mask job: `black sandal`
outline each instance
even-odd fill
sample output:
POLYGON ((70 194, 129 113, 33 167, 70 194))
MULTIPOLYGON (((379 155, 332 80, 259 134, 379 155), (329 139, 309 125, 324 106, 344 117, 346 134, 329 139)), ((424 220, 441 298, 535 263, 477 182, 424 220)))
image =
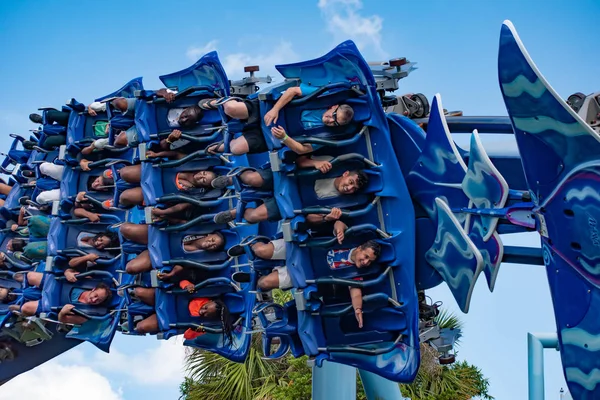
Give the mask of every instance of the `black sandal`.
POLYGON ((201 99, 198 103, 198 105, 201 109, 205 111, 214 110, 218 110, 219 106, 210 103, 214 102, 218 102, 219 100, 220 99, 210 98, 204 98, 206 99, 201 99))

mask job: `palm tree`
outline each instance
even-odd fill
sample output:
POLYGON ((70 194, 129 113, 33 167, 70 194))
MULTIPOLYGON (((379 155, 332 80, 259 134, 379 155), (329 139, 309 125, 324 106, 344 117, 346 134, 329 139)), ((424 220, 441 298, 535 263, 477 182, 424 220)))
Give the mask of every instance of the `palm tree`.
MULTIPOLYGON (((470 365, 465 361, 455 363, 450 366, 440 365, 438 360, 440 355, 429 343, 420 343, 421 357, 420 368, 414 381, 410 384, 400 385, 403 396, 416 400, 468 400, 475 396, 490 400, 494 399, 488 393, 489 382, 477 367, 470 365)), ((443 309, 435 319, 440 329, 462 329, 464 324, 457 316, 443 309)), ((460 343, 460 337, 454 342, 455 346, 460 343)))
MULTIPOLYGON (((252 399, 263 400, 276 399, 272 396, 278 386, 290 386, 290 380, 285 378, 294 372, 290 367, 290 355, 278 360, 266 360, 262 358, 261 339, 260 335, 254 335, 247 359, 243 364, 233 362, 219 355, 203 350, 193 348, 187 349, 186 360, 186 367, 189 377, 182 385, 182 397, 186 400, 216 400, 225 398, 233 400, 248 400, 252 399)), ((283 304, 292 299, 291 293, 275 289, 273 294, 275 303, 283 304)), ((299 366, 306 365, 306 359, 302 364, 295 364, 299 366)), ((310 374, 310 368, 306 366, 306 370, 310 374)))
POLYGON ((260 337, 255 335, 247 358, 244 363, 232 362, 217 354, 194 348, 187 349, 186 360, 186 369, 191 379, 195 384, 192 390, 187 393, 186 400, 218 400, 226 398, 233 400, 262 399, 269 399, 277 384, 276 374, 281 368, 283 363, 279 361, 267 361, 261 358, 260 337))
MULTIPOLYGON (((262 353, 259 335, 255 335, 247 360, 243 364, 235 363, 215 354, 197 349, 189 349, 186 358, 186 368, 190 376, 181 386, 183 400, 215 400, 224 398, 235 400, 310 399, 311 369, 306 364, 306 356, 296 360, 289 355, 278 360, 265 360, 260 357, 262 353)), ((466 400, 478 395, 483 399, 494 399, 488 395, 488 382, 479 369, 464 362, 456 363, 451 366, 441 366, 438 361, 439 354, 429 344, 421 343, 421 367, 414 382, 409 385, 401 385, 402 394, 414 400, 466 400)), ((443 310, 435 320, 441 328, 460 329, 463 324, 456 316, 443 310)), ((291 300, 291 293, 276 291, 273 296, 277 302, 282 303, 291 300)), ((358 379, 357 398, 365 399, 360 380, 358 379)))

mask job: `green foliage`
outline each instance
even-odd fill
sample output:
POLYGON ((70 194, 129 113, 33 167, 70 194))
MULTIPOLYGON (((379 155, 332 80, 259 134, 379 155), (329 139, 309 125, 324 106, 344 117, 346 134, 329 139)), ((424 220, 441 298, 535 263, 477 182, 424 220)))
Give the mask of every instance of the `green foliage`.
POLYGON ((285 291, 278 289, 274 289, 272 293, 273 293, 273 301, 278 304, 282 305, 292 300, 293 298, 291 291, 285 291))
POLYGON ((291 357, 287 357, 288 368, 281 373, 279 380, 278 385, 272 394, 274 399, 289 400, 310 400, 312 393, 312 373, 311 369, 307 364, 308 357, 304 356, 297 359, 291 357))
MULTIPOLYGON (((296 359, 288 355, 279 360, 265 360, 261 358, 262 354, 260 336, 255 334, 247 360, 242 364, 235 363, 215 354, 197 349, 191 349, 186 356, 186 367, 189 375, 180 386, 181 400, 216 400, 220 399, 241 400, 311 400, 312 382, 312 371, 308 365, 306 356, 296 359)), ((489 394, 489 382, 483 375, 481 370, 465 361, 457 362, 450 366, 441 366, 438 361, 439 354, 429 345, 421 343, 421 366, 414 382, 409 385, 400 385, 403 396, 416 400, 467 400, 477 396, 485 400, 494 400, 489 394)), ((453 314, 442 311, 436 321, 444 328, 462 328, 462 322, 453 314)), ((279 305, 291 300, 291 293, 281 291, 273 291, 274 299, 279 305)), ((357 376, 357 400, 366 400, 366 396, 360 380, 357 376)))
POLYGON ((401 389, 403 396, 411 398, 413 400, 468 400, 476 396, 486 400, 493 400, 493 397, 489 395, 489 381, 483 375, 480 369, 468 363, 465 361, 455 363, 450 366, 440 366, 439 374, 432 375, 419 372, 414 382, 409 385, 401 385, 401 389))
MULTIPOLYGON (((462 330, 465 324, 454 314, 444 309, 442 309, 439 314, 435 319, 435 321, 441 329, 458 329, 462 330)), ((456 346, 460 345, 460 336, 456 338, 454 345, 456 346)))
POLYGON ((182 399, 191 400, 217 400, 225 398, 233 400, 260 399, 271 399, 269 395, 275 388, 277 384, 276 380, 278 370, 282 362, 269 362, 261 358, 258 336, 253 342, 245 363, 235 363, 213 353, 196 349, 191 350, 186 359, 186 368, 190 376, 196 384, 192 385, 184 383, 183 389, 187 389, 187 392, 182 392, 182 399))
POLYGON ((444 309, 442 309, 439 314, 435 319, 436 322, 441 329, 464 329, 464 323, 454 314, 444 309))

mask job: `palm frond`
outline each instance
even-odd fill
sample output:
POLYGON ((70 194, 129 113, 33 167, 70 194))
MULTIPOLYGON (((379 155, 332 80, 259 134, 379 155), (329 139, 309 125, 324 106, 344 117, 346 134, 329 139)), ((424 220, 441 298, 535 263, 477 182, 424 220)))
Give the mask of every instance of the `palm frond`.
POLYGON ((463 329, 464 325, 463 321, 461 321, 457 315, 445 309, 442 309, 439 314, 435 319, 436 323, 438 324, 440 328, 455 329, 463 329))

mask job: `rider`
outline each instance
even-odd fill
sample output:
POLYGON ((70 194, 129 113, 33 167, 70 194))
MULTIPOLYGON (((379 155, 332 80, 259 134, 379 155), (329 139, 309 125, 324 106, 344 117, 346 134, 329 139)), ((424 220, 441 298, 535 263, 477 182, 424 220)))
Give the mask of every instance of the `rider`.
MULTIPOLYGON (((230 146, 231 152, 235 155, 260 153, 269 150, 260 127, 260 111, 258 98, 240 101, 234 100, 223 103, 223 110, 225 114, 232 118, 241 120, 246 122, 246 126, 241 136, 231 141, 230 146)), ((354 118, 354 110, 348 104, 336 104, 326 108, 304 110, 301 115, 301 122, 305 130, 324 126, 331 127, 339 126, 348 124, 354 118)), ((300 87, 291 87, 284 92, 271 110, 265 114, 264 121, 267 127, 277 123, 279 112, 283 108, 296 97, 305 95, 300 87)), ((271 131, 274 136, 281 140, 293 150, 301 154, 313 151, 312 144, 302 145, 287 136, 284 129, 278 126, 272 126, 271 131)), ((205 110, 217 109, 216 99, 204 99, 199 102, 199 106, 205 110)), ((210 152, 224 152, 224 143, 210 148, 210 152)))

